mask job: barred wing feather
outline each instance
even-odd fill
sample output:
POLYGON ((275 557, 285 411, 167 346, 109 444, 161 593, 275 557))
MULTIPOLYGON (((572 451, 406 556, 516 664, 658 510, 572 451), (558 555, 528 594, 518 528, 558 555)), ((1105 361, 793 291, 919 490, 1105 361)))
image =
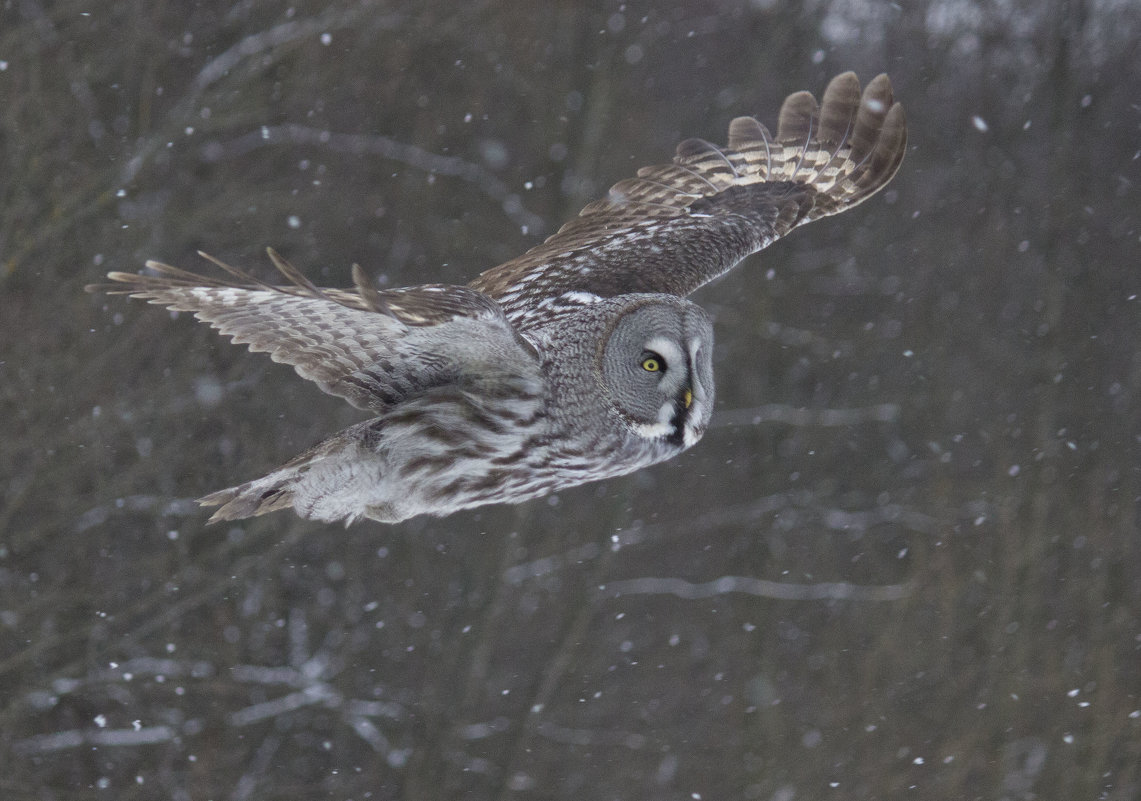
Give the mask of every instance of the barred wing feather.
POLYGON ((592 203, 548 240, 515 259, 483 273, 469 285, 497 301, 523 330, 542 305, 570 292, 609 296, 633 292, 658 292, 684 296, 728 270, 746 256, 770 244, 801 224, 854 207, 886 185, 901 164, 906 146, 906 125, 902 107, 893 101, 891 85, 886 75, 877 76, 861 94, 858 78, 849 71, 830 81, 820 105, 808 91, 789 95, 781 109, 776 137, 751 116, 732 120, 726 148, 695 138, 680 143, 672 164, 641 168, 636 177, 618 182, 606 197, 592 203))
POLYGON ((271 249, 270 257, 289 284, 270 285, 239 269, 206 256, 229 275, 218 279, 156 262, 147 262, 150 274, 109 273, 112 284, 88 286, 88 290, 125 294, 179 311, 193 312, 196 317, 254 352, 268 352, 272 360, 292 365, 300 376, 316 383, 324 391, 377 414, 395 405, 437 387, 506 378, 538 383, 538 360, 531 346, 514 331, 497 302, 468 287, 435 284, 385 291, 374 289, 355 266, 356 290, 318 289, 271 249), (478 375, 471 374, 473 364, 480 366, 478 375))

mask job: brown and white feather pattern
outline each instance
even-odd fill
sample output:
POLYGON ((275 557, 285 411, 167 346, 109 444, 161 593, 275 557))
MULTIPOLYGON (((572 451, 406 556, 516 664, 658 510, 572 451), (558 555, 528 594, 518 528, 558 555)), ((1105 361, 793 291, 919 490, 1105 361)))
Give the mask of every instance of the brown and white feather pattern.
POLYGON ((541 321, 541 309, 564 293, 583 293, 604 297, 634 292, 657 292, 684 296, 727 271, 746 256, 765 247, 799 225, 853 207, 884 187, 898 169, 906 147, 906 126, 902 107, 894 103, 890 81, 884 74, 874 79, 863 93, 853 72, 832 79, 820 104, 806 91, 791 95, 782 106, 775 138, 759 121, 746 116, 731 121, 726 149, 695 138, 679 144, 673 163, 639 169, 637 177, 617 182, 606 198, 593 202, 549 239, 518 258, 483 273, 470 286, 499 301, 515 323, 524 329, 541 321))
POLYGON ((820 104, 807 92, 792 94, 782 106, 775 137, 752 117, 732 120, 725 149, 694 138, 681 143, 672 164, 641 169, 539 246, 461 286, 433 284, 381 291, 354 265, 352 289, 321 289, 270 249, 269 256, 284 282, 272 284, 208 256, 224 275, 211 278, 152 261, 146 274, 109 273, 112 283, 87 288, 133 296, 193 314, 233 340, 293 366, 299 375, 375 416, 327 439, 263 477, 213 493, 199 501, 218 508, 211 520, 234 520, 286 508, 316 520, 349 522, 365 517, 392 523, 420 514, 442 515, 486 503, 518 502, 576 484, 622 475, 676 455, 702 438, 714 404, 712 321, 686 295, 803 223, 853 207, 886 185, 904 157, 905 121, 885 75, 874 79, 862 94, 855 75, 846 73, 831 81, 820 104))

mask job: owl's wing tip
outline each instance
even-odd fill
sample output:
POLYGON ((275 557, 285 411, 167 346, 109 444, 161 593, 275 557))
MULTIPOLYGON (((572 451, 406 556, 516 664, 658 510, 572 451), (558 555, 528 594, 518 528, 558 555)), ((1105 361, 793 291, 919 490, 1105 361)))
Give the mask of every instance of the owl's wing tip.
POLYGON ((829 82, 819 103, 808 92, 797 92, 787 98, 780 112, 775 146, 765 137, 755 137, 753 142, 742 141, 749 125, 735 123, 729 127, 731 138, 735 132, 746 157, 762 164, 759 168, 770 180, 791 180, 810 186, 822 197, 804 221, 840 212, 865 200, 887 185, 898 170, 906 152, 907 132, 903 106, 895 101, 891 81, 886 73, 879 74, 862 89, 854 71, 839 74, 829 82))

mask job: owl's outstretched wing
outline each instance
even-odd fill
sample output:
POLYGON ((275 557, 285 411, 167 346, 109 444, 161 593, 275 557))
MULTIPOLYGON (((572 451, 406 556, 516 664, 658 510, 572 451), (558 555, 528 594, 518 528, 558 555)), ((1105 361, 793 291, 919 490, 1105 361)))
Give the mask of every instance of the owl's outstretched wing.
POLYGON ((727 149, 694 138, 681 143, 672 164, 641 168, 637 177, 618 182, 604 199, 592 203, 548 240, 517 258, 481 274, 469 286, 497 300, 522 329, 539 308, 569 293, 608 296, 637 292, 656 292, 685 296, 801 224, 851 208, 884 187, 898 169, 906 148, 906 125, 902 106, 895 104, 887 75, 877 76, 862 94, 856 74, 847 72, 831 80, 819 105, 812 95, 802 91, 788 97, 781 108, 776 137, 751 116, 734 119, 729 126, 727 149))
POLYGON ((191 312, 237 344, 247 344, 251 351, 268 352, 274 361, 292 365, 300 376, 317 383, 323 391, 343 398, 354 406, 379 413, 402 401, 436 387, 502 378, 530 380, 538 374, 538 358, 529 344, 515 333, 498 303, 469 287, 434 284, 395 290, 376 290, 355 265, 353 271, 356 290, 318 288, 270 249, 270 258, 290 284, 277 286, 262 282, 245 272, 202 254, 230 274, 225 278, 210 278, 157 262, 146 263, 152 274, 108 273, 113 283, 87 286, 87 290, 129 295, 179 311, 191 312))

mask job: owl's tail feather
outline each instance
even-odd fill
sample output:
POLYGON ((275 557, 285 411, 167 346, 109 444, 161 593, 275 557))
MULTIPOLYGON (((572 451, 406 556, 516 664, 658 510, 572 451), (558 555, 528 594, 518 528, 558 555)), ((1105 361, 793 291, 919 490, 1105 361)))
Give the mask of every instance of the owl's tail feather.
POLYGON ((293 492, 290 486, 296 478, 296 472, 286 469, 282 469, 256 480, 215 492, 198 499, 200 506, 219 506, 207 522, 211 523, 248 518, 279 510, 291 508, 293 504, 293 492))
POLYGON ((329 445, 333 438, 302 453, 267 475, 240 485, 214 492, 196 500, 202 506, 219 506, 207 523, 242 519, 290 508, 294 505, 296 485, 315 462, 328 455, 329 445))
POLYGON ((206 495, 197 501, 200 506, 219 506, 207 523, 242 519, 262 515, 270 512, 292 508, 302 517, 324 520, 328 522, 353 517, 346 510, 337 509, 331 512, 314 507, 314 500, 321 500, 320 494, 315 498, 312 472, 316 467, 335 471, 332 476, 327 472, 323 474, 324 480, 318 482, 318 486, 335 485, 340 475, 335 472, 347 446, 351 449, 356 444, 355 431, 375 426, 375 421, 367 421, 317 444, 263 477, 206 495))

